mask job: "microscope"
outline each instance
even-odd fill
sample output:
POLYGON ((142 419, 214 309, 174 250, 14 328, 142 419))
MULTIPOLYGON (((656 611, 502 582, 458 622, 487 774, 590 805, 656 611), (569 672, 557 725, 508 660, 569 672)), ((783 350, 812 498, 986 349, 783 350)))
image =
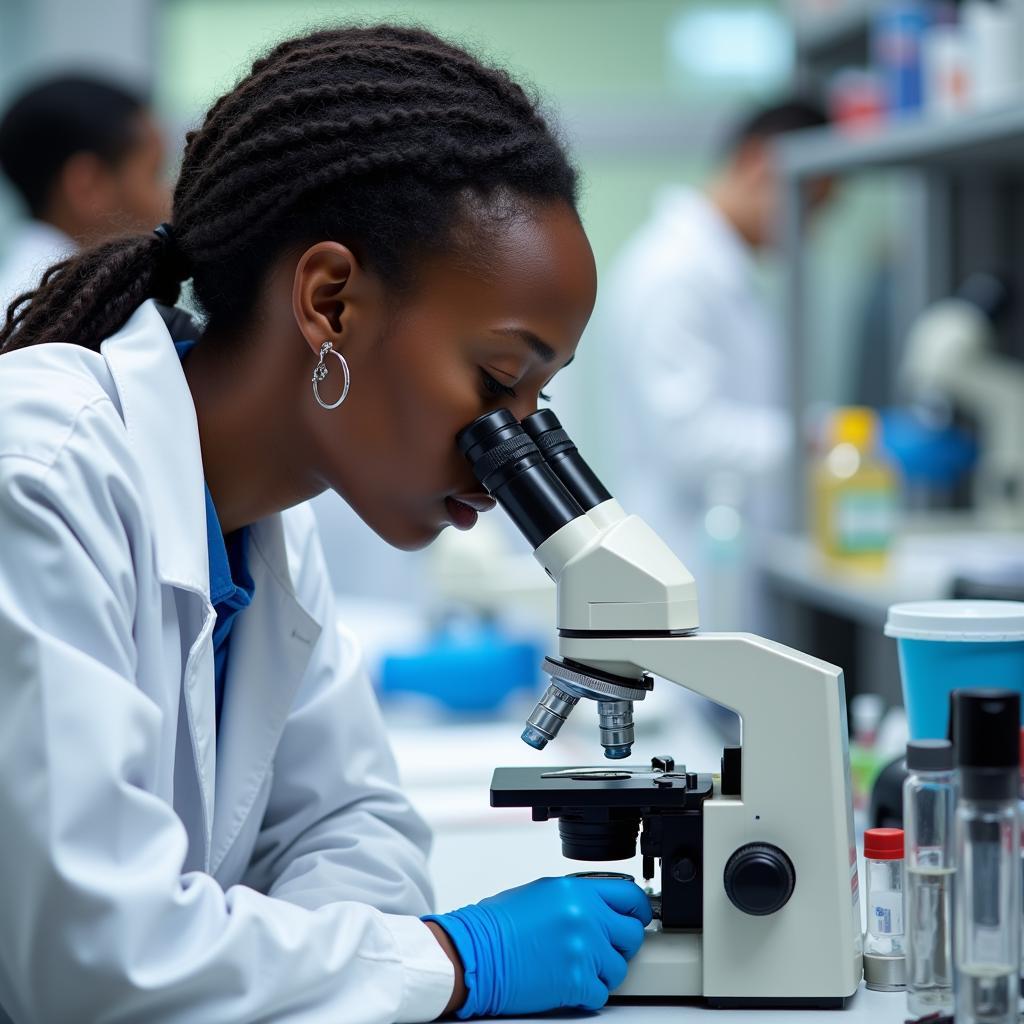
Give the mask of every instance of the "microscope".
POLYGON ((980 431, 981 453, 973 497, 980 520, 989 528, 1018 530, 1024 523, 1024 447, 1020 444, 1024 429, 1024 364, 1019 360, 998 353, 997 326, 1010 299, 1006 285, 994 274, 977 273, 968 277, 955 295, 942 300, 923 311, 910 327, 900 372, 902 387, 920 405, 941 407, 951 401, 975 417, 980 431))
POLYGON ((504 408, 481 417, 460 432, 456 441, 480 480, 524 534, 557 589, 558 656, 544 660, 551 683, 528 720, 522 739, 537 749, 553 739, 578 703, 594 700, 606 763, 603 767, 496 768, 491 785, 491 806, 531 807, 534 821, 557 819, 564 856, 593 863, 633 857, 639 840, 645 879, 661 885, 651 900, 657 916, 616 997, 702 997, 710 1006, 841 1008, 858 987, 862 974, 858 876, 853 824, 844 682, 841 669, 753 634, 700 632, 696 586, 690 572, 641 518, 627 514, 596 477, 550 409, 540 410, 520 422, 504 408), (632 707, 652 690, 655 679, 687 688, 740 714, 743 743, 724 749, 720 773, 693 773, 664 754, 642 768, 623 766, 635 739, 632 707))

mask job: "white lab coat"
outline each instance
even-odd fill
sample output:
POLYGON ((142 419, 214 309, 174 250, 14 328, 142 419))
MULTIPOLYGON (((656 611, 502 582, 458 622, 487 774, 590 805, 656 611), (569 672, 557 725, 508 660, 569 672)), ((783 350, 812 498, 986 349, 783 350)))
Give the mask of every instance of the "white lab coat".
MULTIPOLYGON (((714 621, 715 593, 718 552, 704 530, 707 506, 735 497, 750 526, 771 521, 769 476, 780 468, 792 444, 792 428, 782 400, 782 349, 775 321, 760 294, 751 250, 704 193, 687 187, 673 187, 659 196, 651 218, 625 246, 607 280, 603 317, 615 372, 613 408, 618 411, 618 495, 628 509, 645 517, 694 573, 701 591, 702 617, 710 628, 751 628, 750 608, 734 609, 742 621, 714 621)), ((729 552, 731 585, 742 593, 751 585, 747 554, 729 552)))
POLYGON ((4 248, 3 258, 0 262, 0 324, 5 317, 8 306, 13 299, 37 286, 46 270, 52 265, 66 258, 77 250, 74 241, 56 227, 39 220, 29 220, 18 226, 9 244, 4 248))
POLYGON ((308 1021, 375 1022, 431 1020, 442 1011, 454 985, 451 965, 418 915, 427 912, 431 898, 425 863, 429 834, 400 792, 377 706, 352 637, 334 627, 331 593, 312 516, 304 506, 253 525, 249 557, 256 597, 235 624, 219 736, 214 729, 214 668, 202 467, 195 409, 168 331, 154 303, 148 301, 99 352, 53 343, 0 355, 0 1006, 14 1022, 308 1021))

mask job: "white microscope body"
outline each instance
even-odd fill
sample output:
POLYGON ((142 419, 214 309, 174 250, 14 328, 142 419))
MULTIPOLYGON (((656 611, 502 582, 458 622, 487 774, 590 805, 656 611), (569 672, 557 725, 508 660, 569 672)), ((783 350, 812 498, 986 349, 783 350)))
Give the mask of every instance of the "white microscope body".
MULTIPOLYGON (((700 633, 696 583, 684 565, 641 518, 626 514, 595 479, 549 410, 524 420, 543 418, 550 446, 533 430, 547 459, 586 512, 548 531, 532 530, 536 558, 556 583, 559 651, 568 671, 552 671, 553 683, 529 721, 524 740, 551 739, 577 699, 558 692, 564 680, 592 671, 597 691, 610 679, 638 687, 651 685, 648 673, 693 691, 735 711, 743 722, 739 780, 731 779, 725 794, 721 777, 702 804, 701 929, 664 930, 656 920, 617 995, 701 997, 722 1005, 840 1005, 857 990, 862 976, 862 942, 843 674, 839 668, 761 637, 740 633, 700 633), (726 881, 751 850, 755 860, 765 851, 789 865, 778 909, 751 908, 726 881), (572 458, 559 465, 567 447, 572 458)), ((502 449, 487 463, 484 444, 471 448, 472 438, 460 444, 482 479, 528 537, 536 522, 524 526, 531 500, 505 487, 519 467, 507 468, 520 454, 512 449, 500 471, 502 449)), ((609 757, 625 757, 632 745, 632 715, 610 715, 617 705, 600 704, 602 741, 609 757)), ((765 877, 753 868, 754 902, 767 894, 756 891, 765 877)), ((583 688, 582 694, 600 702, 613 699, 583 688)))
POLYGON ((703 932, 654 931, 648 937, 617 995, 701 996, 730 1000, 809 1000, 853 995, 861 979, 861 927, 843 676, 839 668, 750 633, 698 633, 697 587, 690 573, 644 521, 623 512, 614 499, 564 527, 536 550, 536 557, 557 582, 561 656, 574 662, 625 677, 651 673, 735 710, 743 721, 740 795, 716 795, 704 804, 703 932), (722 876, 731 857, 746 845, 767 843, 786 852, 797 878, 788 902, 775 913, 756 917, 737 908, 728 898, 722 876))

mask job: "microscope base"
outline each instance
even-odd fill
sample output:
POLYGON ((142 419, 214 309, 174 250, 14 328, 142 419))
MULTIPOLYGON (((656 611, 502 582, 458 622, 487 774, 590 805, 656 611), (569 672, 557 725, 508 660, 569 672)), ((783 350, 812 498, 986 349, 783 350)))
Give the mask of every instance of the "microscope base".
POLYGON ((701 932, 692 931, 663 931, 657 922, 649 928, 643 945, 631 963, 626 981, 612 993, 613 997, 631 999, 654 998, 674 998, 701 999, 710 1009, 843 1009, 854 993, 843 996, 750 997, 703 996, 701 932))
POLYGON ((631 962, 626 980, 613 994, 626 997, 701 997, 703 984, 701 933, 696 931, 663 931, 657 922, 649 928, 643 945, 631 962))

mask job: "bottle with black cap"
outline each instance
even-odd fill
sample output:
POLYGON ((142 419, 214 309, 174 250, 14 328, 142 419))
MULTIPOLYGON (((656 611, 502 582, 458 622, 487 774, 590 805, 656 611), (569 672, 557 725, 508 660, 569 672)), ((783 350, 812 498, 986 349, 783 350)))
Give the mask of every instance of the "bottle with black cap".
POLYGON ((1018 1017, 1018 981, 1021 917, 1019 813, 1018 809, 1020 696, 1009 690, 960 690, 953 694, 953 731, 956 763, 960 777, 960 798, 956 815, 956 861, 958 866, 955 905, 956 1024, 1016 1024, 1018 1017))
POLYGON ((955 868, 955 821, 957 786, 952 744, 947 740, 913 740, 907 745, 906 766, 909 773, 903 787, 903 817, 906 841, 906 979, 909 1011, 917 1017, 933 1013, 951 1014, 953 1010, 952 897, 955 868))

